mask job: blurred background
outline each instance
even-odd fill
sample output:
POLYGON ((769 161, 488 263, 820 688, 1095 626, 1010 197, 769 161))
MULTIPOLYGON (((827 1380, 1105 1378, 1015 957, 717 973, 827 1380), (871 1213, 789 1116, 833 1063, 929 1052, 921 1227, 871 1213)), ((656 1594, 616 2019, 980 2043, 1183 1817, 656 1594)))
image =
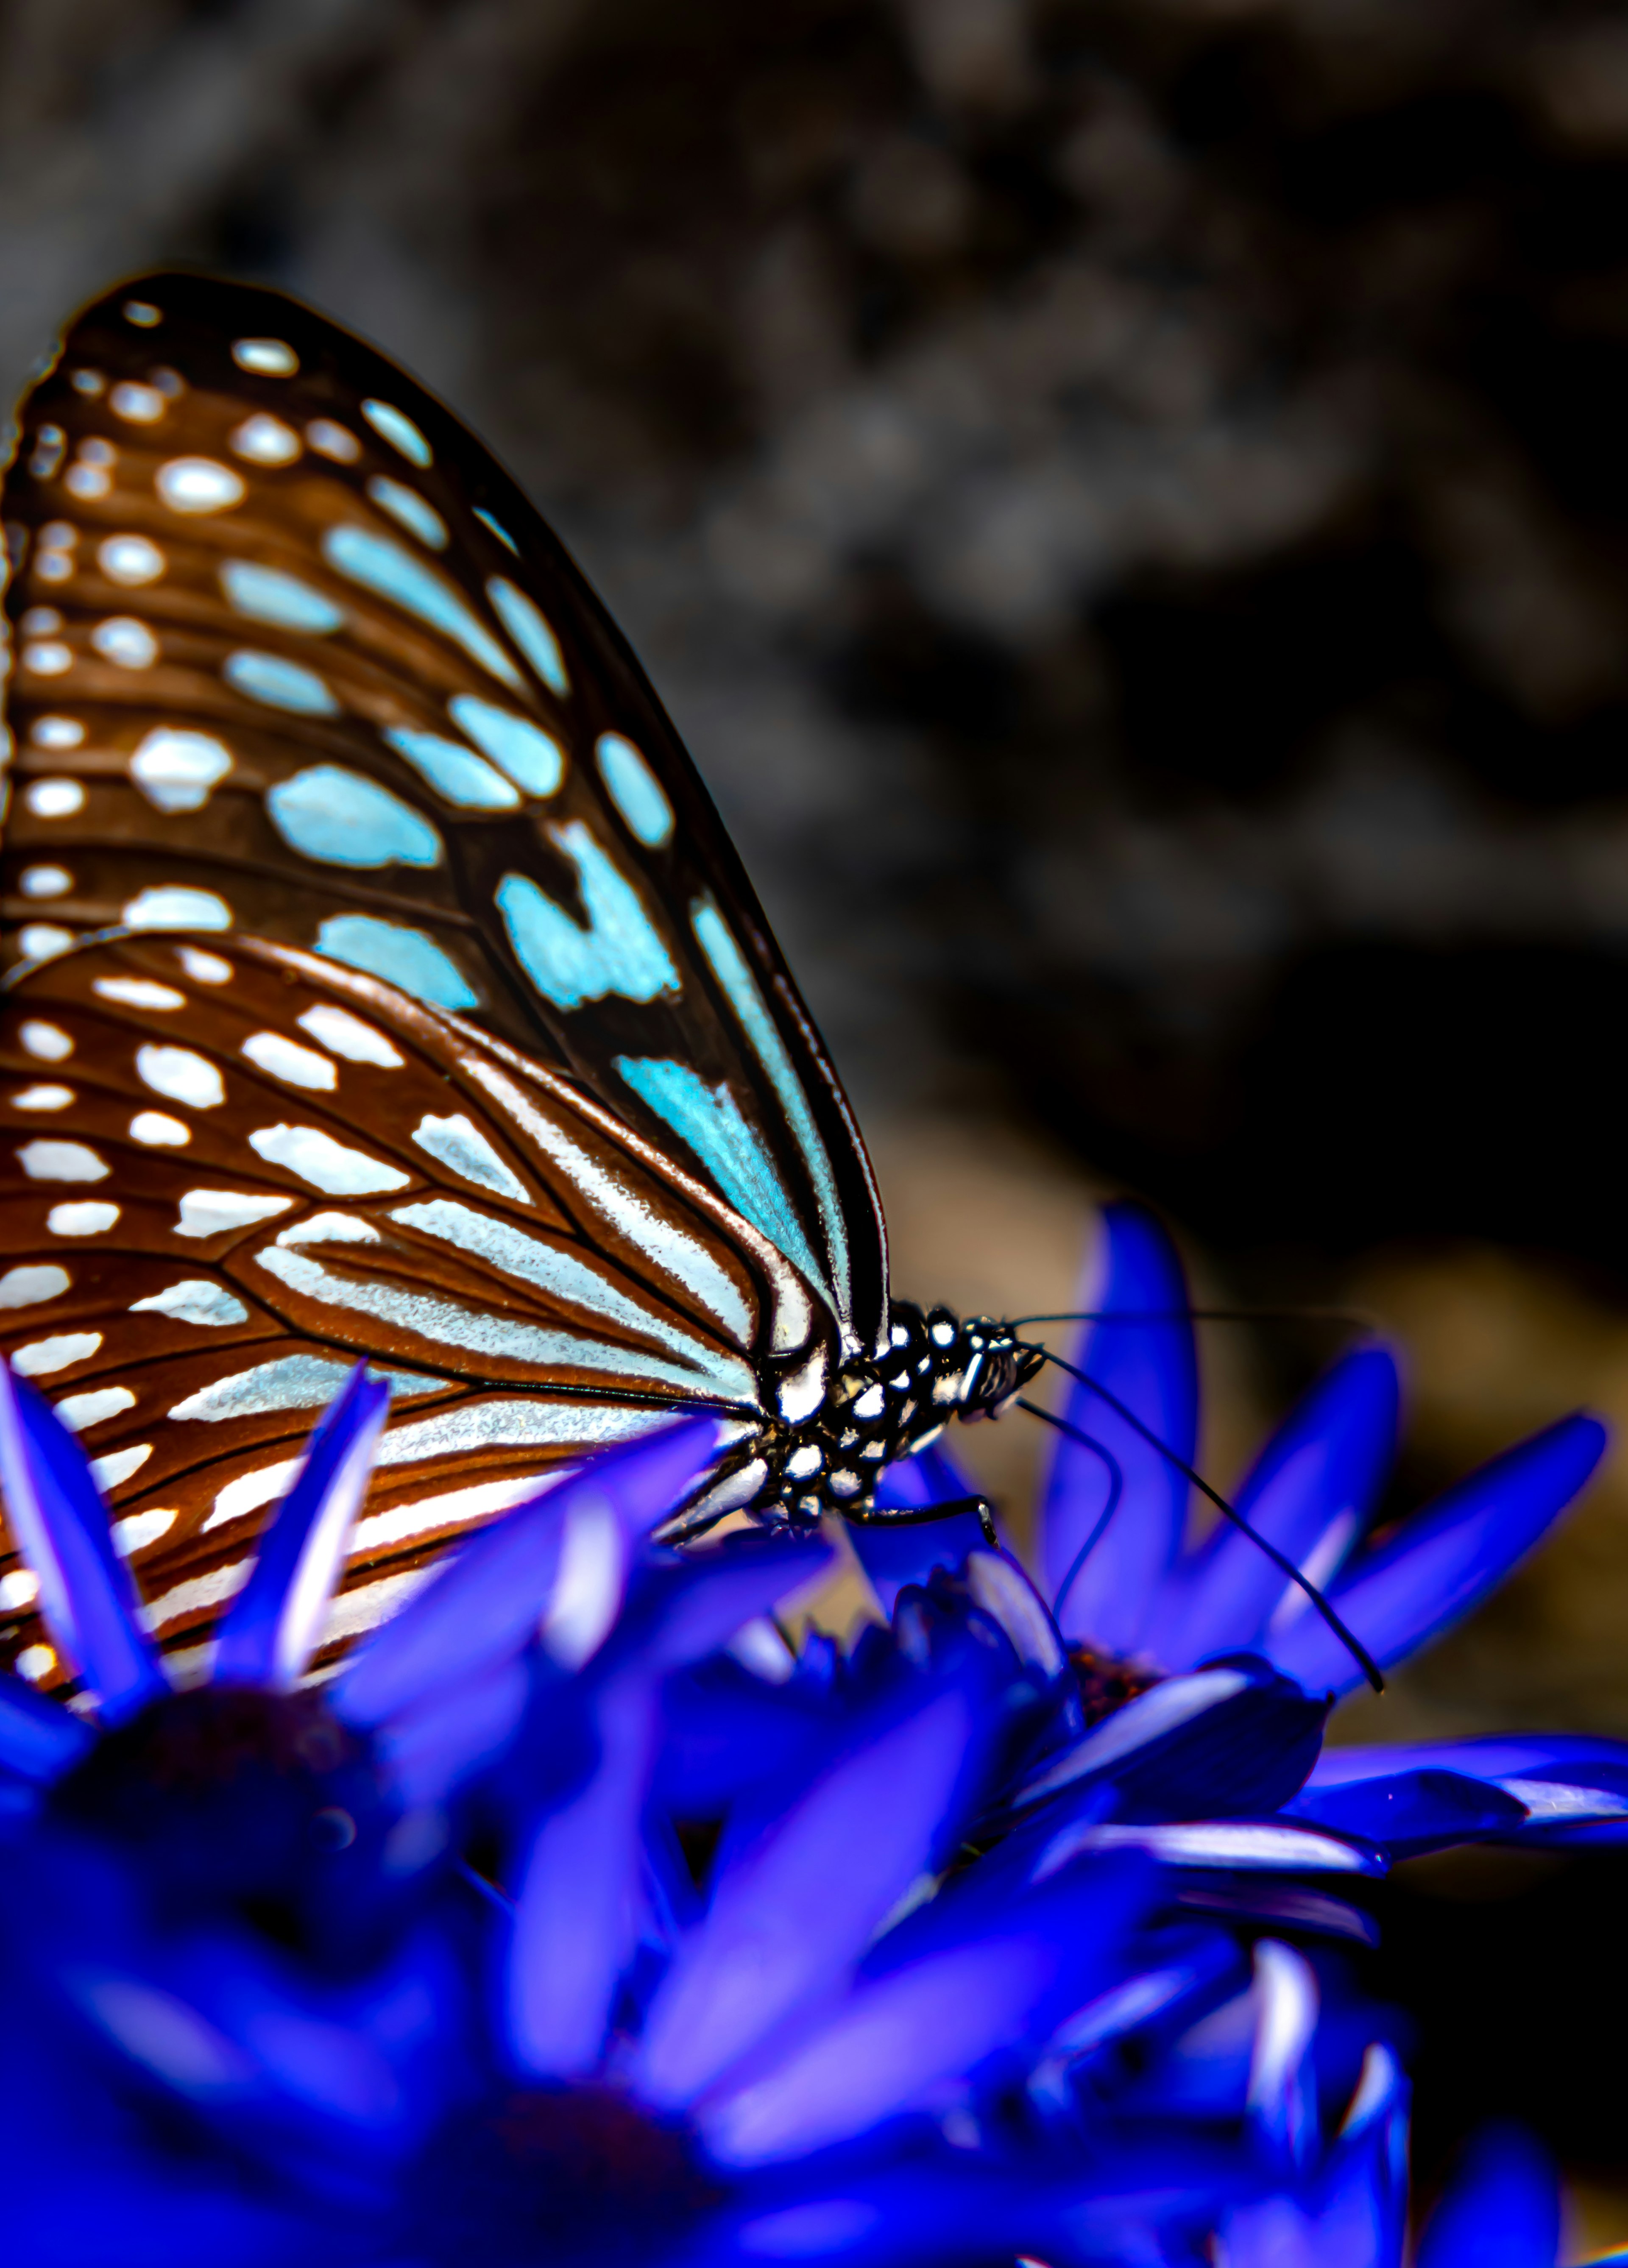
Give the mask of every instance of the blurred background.
MULTIPOLYGON (((1558 0, 0 0, 0 379, 9 397, 72 305, 123 271, 180 260, 292 288, 373 338, 460 408, 533 490, 640 648, 735 833, 876 1142, 904 1292, 1013 1313, 1068 1305, 1099 1194, 1130 1187, 1166 1210, 1207 1296, 1263 1305, 1345 1303, 1379 1318, 1405 1351, 1409 1427, 1393 1513, 1577 1402, 1628 1418, 1628 1242, 1617 1066, 1628 980, 1628 16, 1558 0)), ((1628 2132, 1589 2051, 1628 2011, 1617 1930, 1628 1872, 1611 1861, 1403 1869, 1373 1980, 1418 2014, 1422 2173, 1488 2108, 1535 2119, 1573 2165, 1582 2242, 1628 2235, 1628 2132)), ((1566 1528, 1487 1611, 1348 1720, 1352 1737, 1483 1730, 1521 1720, 1628 1733, 1628 1468, 1615 1462, 1566 1528)), ((1341 1336, 1314 1323, 1209 1330, 1207 1468, 1222 1483, 1341 1336)), ((1024 1419, 969 1438, 987 1482, 1020 1517, 1038 1446, 1024 1419)))

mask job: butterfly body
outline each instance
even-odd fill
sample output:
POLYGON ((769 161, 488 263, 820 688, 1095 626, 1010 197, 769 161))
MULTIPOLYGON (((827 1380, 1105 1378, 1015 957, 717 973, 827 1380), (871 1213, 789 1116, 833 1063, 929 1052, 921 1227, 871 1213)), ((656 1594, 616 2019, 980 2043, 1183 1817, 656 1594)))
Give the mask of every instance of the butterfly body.
POLYGON ((0 1204, 10 1263, 0 1283, 0 1341, 84 1430, 166 1640, 210 1626, 312 1418, 358 1353, 393 1380, 392 1418, 348 1582, 380 1610, 446 1538, 597 1446, 702 1408, 726 1426, 718 1469, 670 1532, 694 1535, 733 1511, 783 1522, 870 1511, 877 1476, 947 1421, 998 1410, 1035 1362, 1001 1326, 893 1302, 875 1180, 843 1092, 705 789, 634 658, 549 528, 459 421, 381 356, 282 295, 196 276, 153 276, 87 308, 25 403, 5 493, 16 772, 0 873, 0 953, 11 966, 0 1035, 0 1204))

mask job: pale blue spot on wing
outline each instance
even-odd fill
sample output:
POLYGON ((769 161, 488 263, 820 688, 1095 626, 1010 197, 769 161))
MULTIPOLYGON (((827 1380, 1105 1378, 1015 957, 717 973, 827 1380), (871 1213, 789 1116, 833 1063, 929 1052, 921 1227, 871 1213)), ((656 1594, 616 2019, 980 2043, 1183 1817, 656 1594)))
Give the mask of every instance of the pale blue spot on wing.
POLYGON ((546 798, 556 793, 564 777, 564 755, 556 741, 530 721, 471 695, 459 695, 450 700, 447 706, 456 724, 519 785, 533 797, 546 798))
POLYGON ((362 414, 376 432, 418 468, 426 468, 432 463, 432 452, 428 442, 417 425, 398 409, 379 400, 366 400, 360 404, 362 414))
POLYGON ((431 733, 407 728, 385 728, 381 737, 407 760, 438 793, 449 802, 462 808, 491 811, 517 809, 522 799, 514 785, 480 757, 463 746, 431 733))
POLYGON ((527 878, 512 873, 503 878, 495 895, 513 950, 536 988, 556 1006, 568 1010, 613 993, 642 1003, 680 986, 676 970, 632 885, 621 874, 581 821, 549 828, 550 838, 572 863, 587 923, 581 925, 527 878))
POLYGON ((839 1314, 848 1314, 851 1285, 846 1228, 830 1160, 816 1125, 801 1082, 744 956, 717 909, 709 901, 698 900, 692 908, 692 927, 714 974, 725 991, 777 1095, 810 1175, 834 1271, 839 1314))
POLYGON ((481 1000, 456 964, 428 935, 409 927, 371 916, 346 915, 324 919, 318 932, 317 950, 325 956, 390 983, 412 998, 452 1012, 477 1007, 481 1000))
POLYGON ((456 591, 442 578, 394 540, 350 523, 329 527, 321 538, 324 556, 341 573, 379 594, 457 642, 482 666, 519 691, 523 683, 511 661, 456 591))
POLYGON ((531 598, 505 578, 491 578, 487 584, 487 594, 511 636, 543 681, 562 699, 569 693, 570 686, 561 652, 551 628, 531 598))
POLYGON ((341 705, 324 680, 314 672, 283 657, 250 650, 239 650, 229 655, 222 666, 222 674, 235 689, 254 701, 295 714, 326 716, 337 714, 341 705))
POLYGON ((672 836, 674 818, 670 802, 639 750, 619 734, 600 735, 596 750, 598 765, 606 787, 629 829, 639 842, 650 849, 662 846, 672 836))
POLYGON ((438 550, 446 548, 449 538, 448 528, 438 512, 415 490, 382 475, 369 478, 365 490, 371 499, 428 548, 438 550))
POLYGON ((615 1069, 628 1085, 684 1141, 723 1197, 823 1292, 826 1273, 814 1257, 796 1212, 759 1135, 743 1117, 726 1082, 710 1089, 693 1069, 675 1060, 615 1057, 615 1069))
POLYGON ((473 507, 474 516, 512 553, 519 556, 519 548, 506 529, 490 513, 481 507, 473 507))
POLYGON ((245 561, 227 560, 220 565, 219 579, 230 604, 239 614, 281 627, 322 635, 332 633, 344 625, 344 612, 320 592, 293 575, 245 561))
POLYGON ((332 764, 311 767, 273 786, 265 795, 267 811, 283 839, 304 856, 321 862, 357 868, 375 868, 393 864, 431 868, 444 856, 441 838, 428 819, 367 777, 332 764))

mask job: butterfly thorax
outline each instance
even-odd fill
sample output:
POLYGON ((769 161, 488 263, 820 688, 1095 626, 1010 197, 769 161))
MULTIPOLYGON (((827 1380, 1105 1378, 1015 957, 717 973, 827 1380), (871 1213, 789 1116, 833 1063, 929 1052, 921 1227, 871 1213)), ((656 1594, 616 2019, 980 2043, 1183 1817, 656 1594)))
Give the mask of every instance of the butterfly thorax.
POLYGON ((970 1420, 998 1416, 1039 1366, 1041 1355, 1020 1344, 1008 1326, 983 1316, 961 1321, 944 1307, 924 1312, 911 1302, 893 1301, 888 1351, 879 1358, 858 1357, 843 1365, 822 1406, 805 1422, 765 1432, 751 1446, 750 1462, 762 1462, 765 1475, 753 1506, 760 1517, 799 1521, 816 1520, 829 1507, 861 1520, 873 1515, 876 1486, 888 1466, 927 1447, 954 1416, 970 1420))

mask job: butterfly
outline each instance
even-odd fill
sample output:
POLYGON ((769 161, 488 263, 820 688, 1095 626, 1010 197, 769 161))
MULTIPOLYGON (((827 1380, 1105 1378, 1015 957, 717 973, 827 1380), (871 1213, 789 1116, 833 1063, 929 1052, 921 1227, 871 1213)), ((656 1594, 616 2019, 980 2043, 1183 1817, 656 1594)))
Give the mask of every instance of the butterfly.
MULTIPOLYGON (((298 1443, 358 1355, 390 1381, 393 1411, 329 1643, 390 1613, 446 1541, 592 1451, 694 1410, 718 1416, 719 1462, 667 1532, 681 1541, 733 1513, 785 1522, 873 1516, 877 1476, 956 1416, 993 1413, 1042 1359, 1003 1326, 892 1301, 875 1178, 843 1087, 694 766, 629 647, 538 512, 459 420, 380 354, 284 294, 191 275, 143 277, 85 309, 25 401, 4 492, 15 773, 3 858, 0 1344, 85 1438, 163 1643, 197 1642, 244 1578, 255 1526, 290 1482, 298 1443)), ((28 1608, 33 1578, 14 1563, 0 1577, 0 1610, 28 1608)), ((35 1635, 26 1614, 11 1627, 12 1657, 35 1635)))

